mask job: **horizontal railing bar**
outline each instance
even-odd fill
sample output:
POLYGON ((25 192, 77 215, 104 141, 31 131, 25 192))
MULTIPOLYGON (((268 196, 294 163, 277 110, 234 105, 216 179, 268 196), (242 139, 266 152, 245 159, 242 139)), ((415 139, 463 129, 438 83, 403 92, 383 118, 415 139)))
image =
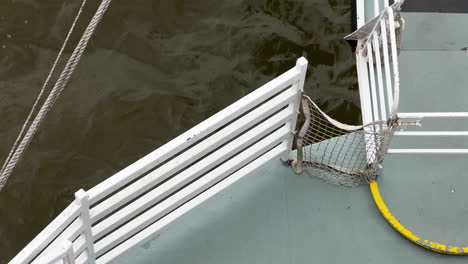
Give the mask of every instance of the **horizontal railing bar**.
POLYGON ((267 117, 296 98, 298 92, 291 88, 275 97, 224 128, 208 138, 168 162, 137 181, 126 187, 122 190, 100 203, 90 210, 90 214, 92 222, 96 222, 114 210, 135 198, 138 196, 169 177, 175 172, 183 168, 197 159, 209 153, 211 150, 220 146, 227 141, 238 135, 259 121, 267 117))
MULTIPOLYGON (((76 218, 62 233, 53 240, 49 246, 45 249, 43 254, 48 254, 48 252, 60 246, 63 241, 74 241, 82 232, 84 228, 83 226, 83 222, 80 218, 76 218)), ((34 264, 41 264, 40 262, 36 262, 36 260, 31 263, 34 264)))
POLYGON ((418 113, 397 113, 398 117, 405 118, 420 118, 431 117, 435 118, 440 117, 468 117, 468 112, 422 112, 418 113))
POLYGON ((94 240, 98 240, 109 231, 135 216, 152 205, 155 204, 168 195, 190 182, 217 165, 224 160, 270 133, 273 129, 278 127, 283 124, 295 114, 291 109, 287 108, 263 122, 231 142, 196 163, 166 182, 151 191, 102 221, 92 228, 94 240))
POLYGON ((90 204, 93 204, 105 197, 149 170, 190 145, 200 139, 210 134, 267 99, 277 93, 299 80, 301 73, 296 67, 291 69, 237 101, 231 105, 174 139, 134 163, 88 191, 90 204))
POLYGON ((389 149, 387 153, 392 154, 468 154, 468 149, 389 149))
POLYGON ((83 264, 88 263, 88 258, 87 251, 83 251, 76 259, 76 261, 75 259, 76 264, 83 264))
POLYGON ((42 231, 17 255, 8 263, 13 264, 24 264, 29 263, 43 250, 74 220, 77 218, 81 211, 80 206, 77 201, 74 201, 67 207, 42 231))
POLYGON ((273 146, 278 144, 288 136, 291 132, 288 127, 284 126, 268 136, 235 156, 188 186, 169 197, 165 200, 119 228, 102 239, 95 244, 96 255, 100 256, 109 250, 126 240, 166 214, 167 214, 200 193, 211 187, 215 183, 249 163, 251 160, 256 158, 273 146))
POLYGON ((79 236, 78 237, 73 243, 73 250, 75 258, 77 257, 85 250, 86 246, 86 239, 83 234, 79 236))
POLYGON ((108 263, 130 249, 147 242, 159 234, 170 224, 190 211, 194 208, 203 203, 221 191, 232 185, 264 164, 278 157, 288 150, 286 144, 281 144, 258 158, 241 169, 226 178, 206 191, 186 203, 158 221, 152 224, 145 229, 116 247, 101 257, 97 259, 96 264, 103 264, 108 263))
POLYGON ((468 136, 468 131, 398 131, 393 133, 396 136, 468 136))
POLYGON ((67 241, 62 241, 62 242, 59 247, 56 248, 52 251, 39 257, 34 261, 37 263, 43 264, 45 263, 49 264, 54 264, 61 260, 63 261, 64 258, 66 258, 68 253, 69 247, 72 247, 72 243, 70 241, 66 240, 67 241))

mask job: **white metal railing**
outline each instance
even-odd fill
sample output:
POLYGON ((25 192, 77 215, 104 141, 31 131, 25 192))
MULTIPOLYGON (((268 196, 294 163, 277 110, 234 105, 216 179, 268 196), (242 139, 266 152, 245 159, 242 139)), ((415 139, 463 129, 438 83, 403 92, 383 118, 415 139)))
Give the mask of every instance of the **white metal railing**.
MULTIPOLYGON (((369 8, 369 3, 362 0, 357 0, 357 19, 358 31, 352 34, 354 38, 358 38, 356 50, 356 63, 358 76, 361 107, 363 124, 368 124, 378 121, 387 120, 395 115, 398 108, 399 89, 398 52, 394 9, 398 11, 403 1, 395 1, 390 7, 388 1, 373 1, 373 12, 371 16, 366 19, 366 7, 369 8)), ((366 127, 367 132, 365 136, 366 146, 367 150, 373 148, 372 143, 378 139, 372 133, 379 133, 380 127, 374 128, 378 131, 370 131, 370 127, 366 127)), ((369 152, 367 152, 367 159, 370 164, 374 162, 375 157, 369 152)))
MULTIPOLYGON (((376 11, 380 10, 379 1, 375 1, 375 12, 377 17, 370 23, 373 27, 367 38, 359 41, 357 51, 357 67, 361 100, 361 107, 363 115, 363 123, 368 123, 381 120, 386 120, 390 117, 395 115, 398 108, 399 88, 398 55, 397 44, 395 30, 395 19, 393 7, 388 5, 388 0, 385 4, 381 13, 376 11)), ((358 7, 358 13, 364 16, 364 11, 359 9, 364 7, 363 1, 358 7)), ((400 1, 396 1, 394 6, 400 5, 400 1)), ((360 22, 363 23, 363 17, 360 22)), ((361 24, 361 27, 365 25, 361 24)))
POLYGON ((63 241, 62 246, 52 251, 47 254, 45 254, 38 258, 36 262, 39 263, 46 263, 75 264, 75 261, 73 249, 73 245, 70 241, 66 240, 67 241, 63 241))
MULTIPOLYGON (((427 113, 398 113, 398 117, 404 119, 408 119, 417 120, 420 124, 423 119, 451 119, 468 118, 468 112, 429 112, 427 113)), ((426 137, 431 137, 435 140, 439 139, 443 137, 449 137, 468 136, 468 131, 397 131, 393 134, 396 136, 426 137)), ((388 153, 399 154, 468 154, 468 149, 462 149, 464 148, 456 149, 437 149, 421 148, 393 149, 393 148, 388 150, 388 153)))
POLYGON ((171 141, 86 192, 82 189, 76 193, 74 201, 17 255, 11 260, 10 264, 37 263, 108 263, 128 250, 149 240, 161 232, 166 226, 192 209, 270 160, 280 157, 286 159, 291 152, 293 137, 307 66, 306 58, 299 58, 295 67, 283 74, 171 141))
MULTIPOLYGON (((447 119, 468 117, 468 112, 398 113, 399 91, 399 85, 398 54, 395 30, 396 31, 394 11, 393 6, 401 5, 405 1, 399 0, 394 1, 393 5, 389 7, 389 1, 374 0, 372 3, 373 7, 370 17, 366 17, 366 3, 362 0, 357 0, 357 16, 358 27, 362 28, 367 21, 373 27, 367 38, 358 43, 357 53, 356 57, 363 123, 366 124, 374 121, 385 120, 396 115, 403 123, 407 120, 415 121, 414 124, 420 125, 420 121, 425 118, 443 118, 447 119), (379 19, 375 24, 375 19, 379 19)), ((468 131, 397 131, 392 135, 397 136, 449 137, 458 136, 468 136, 468 131)), ((468 149, 388 149, 388 153, 399 154, 463 154, 468 153, 468 149)))
MULTIPOLYGON (((374 73, 374 64, 369 65, 370 57, 365 55, 369 46, 375 44, 371 41, 368 46, 364 45, 359 40, 358 44, 358 48, 356 52, 356 63, 359 85, 359 92, 361 104, 362 118, 363 124, 367 124, 380 119, 382 117, 378 115, 378 97, 376 93, 377 92, 371 93, 371 88, 375 91, 379 90, 379 88, 383 88, 382 82, 375 82, 375 74, 369 74, 371 70, 374 73), (374 87, 379 84, 378 88, 374 87), (372 69, 368 68, 372 66, 372 69)), ((389 7, 389 2, 385 0, 382 6, 379 0, 371 0, 374 8, 370 11, 365 7, 370 3, 366 3, 367 0, 356 0, 357 27, 362 28, 365 24, 378 16, 380 16, 382 11, 389 7), (371 13, 370 16, 366 16, 366 12, 371 13)), ((388 47, 386 52, 382 53, 388 57, 388 47)), ((372 38, 374 34, 370 34, 369 37, 372 38)), ((373 52, 369 52, 371 57, 373 52)), ((384 80, 388 81, 388 77, 384 80)), ((386 29, 386 26, 381 28, 386 29)), ((382 73, 381 68, 379 72, 382 73)), ((381 73, 379 77, 382 77, 381 73)), ((381 78, 377 79, 380 81, 381 78)))

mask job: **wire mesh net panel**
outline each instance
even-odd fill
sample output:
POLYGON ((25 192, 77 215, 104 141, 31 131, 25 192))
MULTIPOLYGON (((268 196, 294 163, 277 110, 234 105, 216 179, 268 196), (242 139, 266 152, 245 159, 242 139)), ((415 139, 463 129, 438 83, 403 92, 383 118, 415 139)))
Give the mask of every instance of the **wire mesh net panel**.
POLYGON ((383 156, 386 151, 391 135, 391 127, 387 127, 387 122, 383 121, 374 122, 363 126, 351 126, 343 124, 326 115, 309 97, 304 96, 302 100, 302 107, 306 120, 297 138, 298 151, 297 155, 297 159, 293 165, 297 172, 301 172, 303 168, 311 175, 325 180, 330 183, 339 185, 352 186, 366 184, 376 179, 380 169, 383 156))

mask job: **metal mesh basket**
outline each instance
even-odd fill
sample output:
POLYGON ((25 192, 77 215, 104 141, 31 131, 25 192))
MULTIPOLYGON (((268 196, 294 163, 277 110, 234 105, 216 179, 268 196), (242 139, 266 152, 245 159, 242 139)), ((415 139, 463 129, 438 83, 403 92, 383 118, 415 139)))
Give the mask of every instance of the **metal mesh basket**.
POLYGON ((391 127, 387 126, 387 121, 381 121, 375 122, 362 126, 351 126, 343 124, 333 119, 320 110, 318 106, 308 97, 304 96, 302 100, 302 107, 305 118, 305 122, 297 138, 297 144, 298 148, 297 159, 293 161, 293 166, 296 172, 300 172, 304 169, 311 175, 325 180, 329 183, 348 186, 355 186, 369 183, 377 178, 383 159, 384 154, 387 150, 391 135, 391 127))

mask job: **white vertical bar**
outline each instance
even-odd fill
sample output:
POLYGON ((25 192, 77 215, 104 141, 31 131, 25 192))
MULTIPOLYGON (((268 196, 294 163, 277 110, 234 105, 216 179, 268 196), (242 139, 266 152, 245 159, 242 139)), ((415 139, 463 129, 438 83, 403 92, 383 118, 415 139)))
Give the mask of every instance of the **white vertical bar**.
POLYGON ((385 19, 381 19, 381 29, 382 43, 384 60, 385 72, 386 83, 387 93, 388 105, 389 113, 391 113, 393 105, 393 91, 391 77, 389 58, 388 44, 387 33, 387 24, 385 19))
POLYGON ((393 11, 394 10, 390 7, 387 8, 388 12, 389 23, 390 37, 391 45, 393 70, 394 84, 394 102, 390 115, 393 116, 397 113, 398 106, 399 102, 399 75, 398 60, 397 56, 398 56, 396 44, 395 27, 393 11))
POLYGON ((293 84, 293 88, 297 93, 296 99, 289 104, 289 109, 296 113, 292 119, 288 123, 291 133, 290 137, 287 140, 288 151, 281 157, 283 161, 288 161, 292 148, 294 137, 294 132, 296 129, 297 118, 299 114, 299 109, 306 75, 308 62, 303 56, 296 61, 296 67, 295 65, 296 70, 300 72, 299 76, 299 80, 293 84))
POLYGON ((389 5, 389 0, 384 0, 384 8, 388 7, 389 5))
POLYGON ((364 1, 366 0, 356 0, 356 5, 357 23, 357 28, 358 28, 362 27, 365 23, 365 5, 364 1))
MULTIPOLYGON (((366 60, 362 55, 362 51, 359 51, 356 55, 356 63, 358 76, 359 88, 359 92, 361 105, 362 123, 365 124, 372 122, 372 112, 370 99, 369 86, 369 79, 366 60)), ((366 148, 370 147, 366 142, 371 142, 370 137, 371 137, 370 133, 365 135, 366 148)), ((367 152, 367 159, 368 163, 374 162, 371 154, 367 152)))
POLYGON ((370 97, 369 86, 369 81, 367 67, 366 59, 361 55, 360 51, 356 56, 356 64, 358 76, 358 80, 360 100, 361 107, 362 123, 365 124, 372 122, 373 116, 372 118, 372 113, 370 97))
MULTIPOLYGON (((362 55, 362 50, 359 50, 356 54, 356 65, 358 77, 359 93, 360 97, 361 111, 363 125, 368 123, 372 121, 372 111, 371 106, 368 73, 367 65, 366 60, 362 55)), ((356 11, 357 29, 364 25, 366 20, 365 15, 365 0, 356 0, 356 11)))
POLYGON ((374 17, 378 16, 380 14, 379 1, 381 0, 374 0, 374 17))
POLYGON ((372 44, 370 41, 367 45, 367 57, 369 69, 369 73, 371 86, 371 90, 373 115, 373 121, 375 121, 379 120, 378 102, 377 99, 377 92, 375 80, 375 76, 373 59, 372 44))
POLYGON ((383 84, 383 80, 381 66, 380 48, 379 41, 379 37, 377 33, 378 32, 374 32, 373 37, 373 48, 375 52, 375 58, 377 71, 379 96, 380 101, 381 113, 381 120, 387 120, 386 111, 386 105, 385 94, 383 84))
POLYGON ((93 264, 95 264, 96 259, 95 257, 94 246, 94 242, 91 229, 91 221, 89 211, 89 194, 82 189, 81 189, 75 193, 75 197, 78 202, 80 203, 81 207, 81 216, 84 228, 84 233, 86 240, 86 247, 88 258, 88 263, 93 264))

